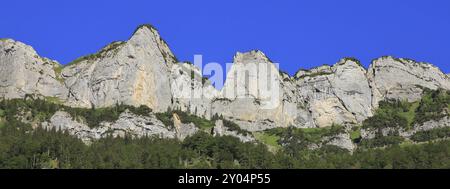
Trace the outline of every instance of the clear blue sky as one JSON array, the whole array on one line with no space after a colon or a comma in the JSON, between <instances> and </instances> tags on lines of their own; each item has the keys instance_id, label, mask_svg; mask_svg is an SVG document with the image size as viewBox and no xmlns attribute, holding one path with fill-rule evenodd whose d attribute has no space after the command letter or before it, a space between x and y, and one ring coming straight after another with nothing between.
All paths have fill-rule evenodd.
<instances>
[{"instance_id":1,"label":"clear blue sky","mask_svg":"<svg viewBox=\"0 0 450 189\"><path fill-rule=\"evenodd\" d=\"M357 57L367 66L372 59L385 55L410 58L420 61L430 62L440 67L446 73L450 72L450 1L446 0L372 0L316 0L312 1L290 0L280 1L230 0L218 1L214 0L144 1L131 0L123 1L104 0L100 1L86 0L76 0L70 2L58 0L48 0L32 1L16 0L1 2L0 38L12 38L32 45L40 55L54 59L64 64L73 60L80 56L95 52L108 43L118 40L127 40L136 27L143 23L149 23L157 27L163 37L179 59L193 61L193 54L203 54L205 61L224 63L230 62L235 52L260 49L274 61L280 63L281 69L291 74L295 73L299 68L309 68L325 64L333 64L343 57Z\"/></svg>"}]
</instances>

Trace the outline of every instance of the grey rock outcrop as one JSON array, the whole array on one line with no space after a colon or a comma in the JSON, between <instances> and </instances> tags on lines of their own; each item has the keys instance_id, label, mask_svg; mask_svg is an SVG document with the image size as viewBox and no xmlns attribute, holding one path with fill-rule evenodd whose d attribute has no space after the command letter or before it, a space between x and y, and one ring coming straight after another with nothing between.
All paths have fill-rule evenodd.
<instances>
[{"instance_id":1,"label":"grey rock outcrop","mask_svg":"<svg viewBox=\"0 0 450 189\"><path fill-rule=\"evenodd\" d=\"M9 99L18 98L22 98L27 95L56 97L64 99L67 95L67 91L62 83L62 78L60 78L59 73L62 68L60 64L55 61L45 58L39 56L33 48L20 42L9 39L0 39L0 97Z\"/></svg>"},{"instance_id":2,"label":"grey rock outcrop","mask_svg":"<svg viewBox=\"0 0 450 189\"><path fill-rule=\"evenodd\" d=\"M65 79L65 83L69 91L68 105L80 107L106 107L121 103L136 106L145 105L157 112L163 112L169 109L179 109L203 117L210 118L211 114L210 101L217 94L217 90L204 79L200 69L188 63L178 63L173 54L154 28L150 26L140 26L127 42L116 42L109 45L96 54L82 58L64 68L62 75Z\"/></svg>"},{"instance_id":3,"label":"grey rock outcrop","mask_svg":"<svg viewBox=\"0 0 450 189\"><path fill-rule=\"evenodd\" d=\"M375 60L369 68L367 76L372 87L374 100L373 101L374 107L377 107L379 101L386 99L405 99L411 101L416 101L420 99L424 88L427 88L435 90L440 88L450 90L450 82L449 77L438 68L430 64L416 62L412 60L395 58L388 56L390 57L383 57Z\"/></svg>"},{"instance_id":4,"label":"grey rock outcrop","mask_svg":"<svg viewBox=\"0 0 450 189\"><path fill-rule=\"evenodd\" d=\"M89 144L90 143L92 139L96 139L100 138L101 134L102 133L96 133L96 131L90 129L87 125L74 120L74 118L69 114L65 112L59 111L54 114L51 118L49 122L45 122L41 124L44 129L50 130L54 129L58 131L62 131L67 132L71 135L72 135L80 139L84 142Z\"/></svg>"},{"instance_id":5,"label":"grey rock outcrop","mask_svg":"<svg viewBox=\"0 0 450 189\"><path fill-rule=\"evenodd\" d=\"M214 136L232 136L238 138L240 141L245 142L254 142L256 139L250 135L244 135L240 134L236 131L232 131L225 127L222 120L218 120L215 122L215 126L213 129Z\"/></svg>"},{"instance_id":6,"label":"grey rock outcrop","mask_svg":"<svg viewBox=\"0 0 450 189\"><path fill-rule=\"evenodd\" d=\"M51 118L49 122L42 123L42 127L46 129L54 129L67 132L70 134L75 136L88 144L95 140L109 136L118 137L130 136L135 138L139 138L147 136L154 136L164 138L175 138L176 134L174 130L170 130L153 115L145 116L138 116L127 111L121 114L118 120L113 123L107 122L102 122L98 127L92 128L88 127L82 120L78 120L66 112L58 111Z\"/></svg>"},{"instance_id":7,"label":"grey rock outcrop","mask_svg":"<svg viewBox=\"0 0 450 189\"><path fill-rule=\"evenodd\" d=\"M307 71L300 71L295 75L296 83L298 90L299 99L304 102L304 106L308 109L311 115L313 123L309 124L321 127L331 126L333 124L354 124L362 121L373 114L371 102L371 90L367 78L365 77L366 73L365 69L355 60L349 59L343 59L333 66L323 66Z\"/></svg>"},{"instance_id":8,"label":"grey rock outcrop","mask_svg":"<svg viewBox=\"0 0 450 189\"><path fill-rule=\"evenodd\" d=\"M172 96L170 88L169 74L170 70L169 66L175 62L174 57L155 29L148 26L142 26L136 30L133 36L126 42L116 42L109 45L96 54L79 59L72 64L65 67L62 74L65 79L65 83L69 91L69 95L68 104L72 106L87 107L106 107L121 103L138 106L141 105L146 105L156 111L165 111L171 106Z\"/></svg>"},{"instance_id":9,"label":"grey rock outcrop","mask_svg":"<svg viewBox=\"0 0 450 189\"><path fill-rule=\"evenodd\" d=\"M278 127L285 127L292 124L296 116L291 114L296 112L289 111L289 108L296 105L287 106L283 103L283 99L286 95L282 87L282 77L277 67L260 51L252 51L245 53L237 53L234 58L234 63L228 73L225 84L221 91L220 95L212 101L212 113L224 116L227 119L232 120L239 124L244 129L250 131L258 131ZM261 91L267 89L267 91ZM267 92L267 94L262 93Z\"/></svg>"},{"instance_id":10,"label":"grey rock outcrop","mask_svg":"<svg viewBox=\"0 0 450 189\"><path fill-rule=\"evenodd\" d=\"M373 115L372 98L372 94L366 74L366 70L361 66L357 60L346 58L332 66L325 65L309 70L301 70L296 73L291 81L295 83L297 94L296 92L297 105L304 108L297 109L299 117L307 127L326 127L335 124L356 124Z\"/></svg>"},{"instance_id":11,"label":"grey rock outcrop","mask_svg":"<svg viewBox=\"0 0 450 189\"><path fill-rule=\"evenodd\" d=\"M174 64L171 68L171 74L170 76L172 93L174 101L173 104L173 109L175 109L191 113L200 117L204 117L210 119L212 114L211 111L211 100L218 95L218 91L211 85L207 79L203 77L200 69L191 64L187 63L181 63L179 64Z\"/></svg>"},{"instance_id":12,"label":"grey rock outcrop","mask_svg":"<svg viewBox=\"0 0 450 189\"><path fill-rule=\"evenodd\" d=\"M182 123L180 118L179 117L175 112L173 115L173 122L175 129L176 133L176 137L180 140L184 140L185 138L193 135L199 131L199 129L192 123Z\"/></svg>"},{"instance_id":13,"label":"grey rock outcrop","mask_svg":"<svg viewBox=\"0 0 450 189\"><path fill-rule=\"evenodd\" d=\"M361 129L361 135L362 139L368 140L374 138L378 135L383 136L389 136L393 134L394 133L404 138L409 139L415 134L421 131L427 131L435 129L442 128L450 127L450 117L447 116L443 118L438 120L431 120L421 124L416 124L410 129L391 127L384 128L380 129L376 128L371 128Z\"/></svg>"},{"instance_id":14,"label":"grey rock outcrop","mask_svg":"<svg viewBox=\"0 0 450 189\"><path fill-rule=\"evenodd\" d=\"M407 138L409 138L416 133L422 131L427 131L440 128L450 127L450 116L449 118L448 116L438 120L431 120L426 122L422 124L417 124L414 126L412 130L408 130L400 132L400 136Z\"/></svg>"},{"instance_id":15,"label":"grey rock outcrop","mask_svg":"<svg viewBox=\"0 0 450 189\"><path fill-rule=\"evenodd\" d=\"M357 148L357 146L352 140L350 134L351 126L345 126L345 130L343 130L340 132L321 136L318 140L312 141L314 140L308 140L302 141L307 144L307 148L311 150L316 150L322 148L326 146L332 146L347 150L347 151L352 152Z\"/></svg>"},{"instance_id":16,"label":"grey rock outcrop","mask_svg":"<svg viewBox=\"0 0 450 189\"><path fill-rule=\"evenodd\" d=\"M347 111L354 115L357 122L360 122L373 115L373 109L371 105L372 97L371 89L369 85L368 79L365 77L366 71L356 60L342 59L339 63L332 67L334 74L330 76L330 82L336 96L341 102Z\"/></svg>"},{"instance_id":17,"label":"grey rock outcrop","mask_svg":"<svg viewBox=\"0 0 450 189\"><path fill-rule=\"evenodd\" d=\"M302 128L326 127L335 124L350 125L359 124L364 120L372 116L380 101L388 99L405 99L411 101L419 100L424 88L435 89L440 88L450 90L450 76L430 64L389 57L383 57L373 61L368 70L361 66L357 60L349 58L343 59L333 66L322 66L309 70L300 70L293 76L280 72L277 66L261 50L235 54L232 66L227 75L226 82L221 91L216 90L202 75L202 70L191 64L178 62L168 46L153 27L145 25L138 28L127 42L113 42L95 54L83 57L64 67L55 61L40 57L31 46L9 39L0 39L0 97L9 99L16 98L23 98L27 95L55 98L68 106L89 108L94 107L109 107L118 104L124 104L136 106L145 105L157 112L164 112L169 109L178 109L208 119L217 114L236 123L243 129L249 131L261 131L272 128L292 126ZM103 131L88 129L59 112L49 124L59 128L65 128L81 138L98 138ZM176 137L183 139L199 130L192 124L175 124L178 132L154 129L163 127L155 121L150 129L126 131L131 133L142 132L153 135L158 132L166 137ZM118 123L133 130L137 124L141 128L146 128L133 117L122 116ZM103 128L117 128L117 134L121 130L128 130L114 123L104 123ZM270 71L264 75L259 75L260 71L266 69ZM271 88L267 94L259 90ZM342 145L350 147L341 140ZM156 121L152 118L141 118L148 119Z\"/></svg>"},{"instance_id":18,"label":"grey rock outcrop","mask_svg":"<svg viewBox=\"0 0 450 189\"><path fill-rule=\"evenodd\" d=\"M340 148L345 149L351 152L353 152L356 147L356 146L351 139L349 133L340 133L340 134L330 137L328 137L324 138L322 142L323 142L324 145L329 145L336 146Z\"/></svg>"}]
</instances>

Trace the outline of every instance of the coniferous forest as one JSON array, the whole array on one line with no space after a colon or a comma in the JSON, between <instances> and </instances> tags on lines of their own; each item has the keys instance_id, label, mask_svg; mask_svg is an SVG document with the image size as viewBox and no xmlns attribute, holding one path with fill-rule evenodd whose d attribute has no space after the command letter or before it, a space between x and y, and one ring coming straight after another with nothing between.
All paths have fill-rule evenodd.
<instances>
[{"instance_id":1,"label":"coniferous forest","mask_svg":"<svg viewBox=\"0 0 450 189\"><path fill-rule=\"evenodd\" d=\"M107 109L72 109L44 99L17 99L0 101L0 168L62 169L81 168L91 169L116 168L214 168L226 169L233 168L255 169L278 168L286 169L321 168L364 168L399 169L450 168L450 141L442 140L449 136L449 131L445 128L416 133L412 138L416 143L412 144L397 140L398 136L387 136L376 138L370 141L361 140L357 135L353 141L361 146L353 153L335 146L327 145L315 150L309 149L308 145L316 140L318 135L328 135L338 132L342 132L342 127L337 126L312 132L294 128L274 129L266 132L272 136L278 136L274 141L278 146L278 150L270 150L268 146L262 142L254 143L243 143L237 138L230 136L213 137L209 132L200 132L181 141L174 139L162 139L154 137L136 138L129 137L117 138L109 137L94 141L89 145L74 137L64 132L39 128L32 128L32 121L45 121L56 111L61 108L73 115L82 115L86 118L86 122L93 126L101 121L117 119L118 115L127 109L137 114L145 114L152 111L145 107L133 107L121 105ZM382 103L376 115L363 123L362 128L381 127L392 125L404 128L410 127L412 124L442 117L441 112L448 111L450 93L443 91L429 91L422 100L416 103L410 103L395 101ZM30 110L25 117L29 122L20 121L18 117L24 109Z\"/></svg>"}]
</instances>

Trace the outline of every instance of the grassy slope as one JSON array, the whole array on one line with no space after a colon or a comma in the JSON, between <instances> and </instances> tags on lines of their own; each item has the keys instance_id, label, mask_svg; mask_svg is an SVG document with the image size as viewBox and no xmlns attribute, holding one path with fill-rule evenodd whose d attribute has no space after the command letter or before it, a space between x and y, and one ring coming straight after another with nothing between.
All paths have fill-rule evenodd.
<instances>
[{"instance_id":1,"label":"grassy slope","mask_svg":"<svg viewBox=\"0 0 450 189\"><path fill-rule=\"evenodd\" d=\"M282 147L278 144L278 140L281 138L279 136L265 132L257 132L253 133L254 137L260 142L265 144L270 147L275 149L279 149Z\"/></svg>"},{"instance_id":2,"label":"grassy slope","mask_svg":"<svg viewBox=\"0 0 450 189\"><path fill-rule=\"evenodd\" d=\"M357 127L355 131L354 129L350 134L351 140L353 140L353 141L361 137L361 128L359 127Z\"/></svg>"},{"instance_id":3,"label":"grassy slope","mask_svg":"<svg viewBox=\"0 0 450 189\"><path fill-rule=\"evenodd\" d=\"M420 104L420 101L416 102L415 102L410 105L409 111L405 112L400 112L399 114L400 116L405 118L407 120L408 124L408 128L411 128L413 123L415 119L416 113L416 111Z\"/></svg>"}]
</instances>

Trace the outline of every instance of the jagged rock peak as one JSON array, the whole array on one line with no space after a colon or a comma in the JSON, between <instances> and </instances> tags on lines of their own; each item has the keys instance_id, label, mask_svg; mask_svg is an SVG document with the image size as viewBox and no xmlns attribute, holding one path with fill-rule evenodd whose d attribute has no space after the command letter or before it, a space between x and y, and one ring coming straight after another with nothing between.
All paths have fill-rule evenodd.
<instances>
[{"instance_id":1,"label":"jagged rock peak","mask_svg":"<svg viewBox=\"0 0 450 189\"><path fill-rule=\"evenodd\" d=\"M348 57L344 58L340 59L340 60L336 65L335 63L334 67L337 66L343 65L350 64L356 65L360 67L364 67L363 66L359 60L355 58L351 57Z\"/></svg>"},{"instance_id":2,"label":"jagged rock peak","mask_svg":"<svg viewBox=\"0 0 450 189\"><path fill-rule=\"evenodd\" d=\"M258 50L251 50L253 51L243 52L237 52L234 57L233 62L232 68L228 74L227 75L227 81L231 75L236 71L251 70L255 70L258 72L262 71L260 70L265 70L269 71L275 75L273 76L280 77L284 77L289 78L289 75L286 73L284 73L279 70L279 65L270 60L262 51ZM265 67L264 69L262 68ZM287 75L288 77L285 76Z\"/></svg>"},{"instance_id":3,"label":"jagged rock peak","mask_svg":"<svg viewBox=\"0 0 450 189\"><path fill-rule=\"evenodd\" d=\"M44 57L40 56L33 47L22 42L14 40L15 39L10 39L4 38L6 39L0 39L0 49L3 49L6 54L12 54L13 50L14 52L18 50L19 50L24 52L23 56L24 55L32 57L35 59L40 60L36 63L42 63L46 65L48 64L52 66L53 67L55 72L59 72L62 71L58 69L62 69L63 65L61 65L58 61ZM55 77L57 77L57 79L60 79L59 73L55 73Z\"/></svg>"},{"instance_id":4,"label":"jagged rock peak","mask_svg":"<svg viewBox=\"0 0 450 189\"><path fill-rule=\"evenodd\" d=\"M137 27L128 41L116 41L112 42L104 47L96 53L85 56L78 58L65 66L70 66L78 64L78 63L87 61L89 62L93 62L99 59L102 59L106 57L111 57L117 54L120 49L128 44L135 46L144 50L151 54L158 53L162 53L161 54L167 64L170 65L177 62L175 57L169 48L167 44L160 36L157 30L153 26L148 24L144 24ZM156 49L160 52L157 52L152 49Z\"/></svg>"},{"instance_id":5,"label":"jagged rock peak","mask_svg":"<svg viewBox=\"0 0 450 189\"><path fill-rule=\"evenodd\" d=\"M34 48L31 46L16 40L7 38L3 38L1 39L0 40L0 49L4 51L4 52L1 53L11 54L17 50L22 50L28 54L34 55L38 56L38 55Z\"/></svg>"},{"instance_id":6,"label":"jagged rock peak","mask_svg":"<svg viewBox=\"0 0 450 189\"><path fill-rule=\"evenodd\" d=\"M0 53L6 55L14 55L32 57L36 59L42 60L38 62L38 63L42 62L46 64L50 64L55 67L62 67L62 66L58 61L54 60L44 57L40 56L33 47L24 43L23 42L8 38L4 38L0 39ZM13 54L18 52L19 51L24 54L17 53L19 54Z\"/></svg>"},{"instance_id":7,"label":"jagged rock peak","mask_svg":"<svg viewBox=\"0 0 450 189\"><path fill-rule=\"evenodd\" d=\"M403 58L398 58L391 56L384 56L377 59L373 60L371 65L369 66L369 70L374 71L374 69L378 70L381 68L394 69L398 69L403 68L402 71L410 72L412 74L423 74L421 78L433 76L438 77L440 78L437 80L444 79L445 79L449 76L443 72L440 68L432 64L425 62L419 62L411 59Z\"/></svg>"},{"instance_id":8,"label":"jagged rock peak","mask_svg":"<svg viewBox=\"0 0 450 189\"><path fill-rule=\"evenodd\" d=\"M343 58L337 63L330 67L331 71L332 69L331 73L335 73L340 72L344 73L345 72L357 72L361 73L366 74L367 72L366 68L360 63L360 61L354 58Z\"/></svg>"},{"instance_id":9,"label":"jagged rock peak","mask_svg":"<svg viewBox=\"0 0 450 189\"><path fill-rule=\"evenodd\" d=\"M297 71L294 75L294 78L298 79L307 77L307 76L311 77L318 76L333 74L337 67L343 66L360 67L360 68L365 70L365 69L357 58L347 57L347 58L343 58L339 60L340 61L333 65L327 65L327 64L312 68L308 70L309 69L301 69Z\"/></svg>"},{"instance_id":10,"label":"jagged rock peak","mask_svg":"<svg viewBox=\"0 0 450 189\"><path fill-rule=\"evenodd\" d=\"M156 111L165 111L171 104L170 75L170 69L176 61L173 54L154 28L147 25L144 25L137 28L128 41L124 42L116 42L107 46L95 54L83 57L70 66L64 68L63 75L65 78L65 83L70 92L67 105L79 107L107 107L118 103L122 103L135 106L146 105Z\"/></svg>"},{"instance_id":11,"label":"jagged rock peak","mask_svg":"<svg viewBox=\"0 0 450 189\"><path fill-rule=\"evenodd\" d=\"M32 47L21 42L10 39L0 39L0 97L7 98L22 98L27 95L40 96L54 96L62 98L66 97L66 91L63 87L62 82L62 78L60 77L61 65L57 62L46 58L40 57Z\"/></svg>"},{"instance_id":12,"label":"jagged rock peak","mask_svg":"<svg viewBox=\"0 0 450 189\"><path fill-rule=\"evenodd\" d=\"M146 29L156 31L158 31L157 28L150 24L142 24L138 26L133 33L133 35L137 33L139 30Z\"/></svg>"},{"instance_id":13,"label":"jagged rock peak","mask_svg":"<svg viewBox=\"0 0 450 189\"><path fill-rule=\"evenodd\" d=\"M443 73L440 69L428 63L418 62L412 60L395 58L391 56L386 56L374 60L368 69L367 76L374 90L374 96L377 103L381 99L406 99L410 101L415 101L420 99L423 90L423 88L436 89L440 88L450 90L450 82L447 75Z\"/></svg>"},{"instance_id":14,"label":"jagged rock peak","mask_svg":"<svg viewBox=\"0 0 450 189\"><path fill-rule=\"evenodd\" d=\"M272 62L262 51L258 50L251 50L253 51L243 52L237 52L234 57L234 63L268 63Z\"/></svg>"},{"instance_id":15,"label":"jagged rock peak","mask_svg":"<svg viewBox=\"0 0 450 189\"><path fill-rule=\"evenodd\" d=\"M151 43L156 44L158 48L163 56L167 64L171 65L172 64L178 62L178 61L175 56L170 49L168 45L161 37L157 29L151 25L149 24L145 24L138 26L138 27L133 34L129 41L129 43L131 43L137 46L146 46L153 45L148 43Z\"/></svg>"},{"instance_id":16,"label":"jagged rock peak","mask_svg":"<svg viewBox=\"0 0 450 189\"><path fill-rule=\"evenodd\" d=\"M306 69L301 69L295 73L294 77L295 79L299 79L304 78L309 76L310 77L325 75L328 75L333 73L332 66L328 65L322 65L308 70Z\"/></svg>"},{"instance_id":17,"label":"jagged rock peak","mask_svg":"<svg viewBox=\"0 0 450 189\"><path fill-rule=\"evenodd\" d=\"M393 56L383 56L372 61L371 67L384 66L389 66L389 64L395 64L393 65L400 63L406 66L410 66L416 68L425 69L427 70L431 69L434 71L436 71L442 73L443 75L447 75L440 70L440 68L430 63L426 62L420 62L412 59L406 58L397 58Z\"/></svg>"}]
</instances>

